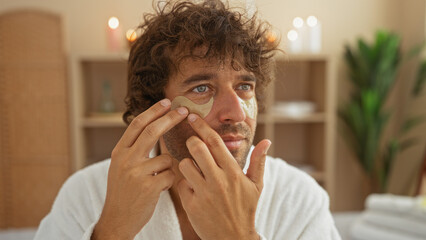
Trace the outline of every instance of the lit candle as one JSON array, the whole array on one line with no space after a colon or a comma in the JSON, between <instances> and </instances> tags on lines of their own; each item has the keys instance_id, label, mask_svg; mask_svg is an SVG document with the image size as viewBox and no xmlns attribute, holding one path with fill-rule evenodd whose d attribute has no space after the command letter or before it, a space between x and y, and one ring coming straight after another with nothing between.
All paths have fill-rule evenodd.
<instances>
[{"instance_id":1,"label":"lit candle","mask_svg":"<svg viewBox=\"0 0 426 240\"><path fill-rule=\"evenodd\" d=\"M307 30L308 30L306 25L301 17L295 17L293 21L293 25L296 30L298 34L298 36L296 40L298 42L296 43L302 45L299 47L297 47L297 51L300 52L304 52L307 50L308 44L308 35Z\"/></svg>"},{"instance_id":2,"label":"lit candle","mask_svg":"<svg viewBox=\"0 0 426 240\"><path fill-rule=\"evenodd\" d=\"M135 29L129 29L126 33L126 37L128 44L129 48L137 38L137 33Z\"/></svg>"},{"instance_id":3,"label":"lit candle","mask_svg":"<svg viewBox=\"0 0 426 240\"><path fill-rule=\"evenodd\" d=\"M108 45L108 49L111 51L120 51L122 46L122 37L123 37L120 26L119 21L117 17L110 17L108 21L107 35Z\"/></svg>"},{"instance_id":4,"label":"lit candle","mask_svg":"<svg viewBox=\"0 0 426 240\"><path fill-rule=\"evenodd\" d=\"M293 26L297 29L298 29L302 28L304 24L304 20L302 18L298 17L297 17L293 19Z\"/></svg>"},{"instance_id":5,"label":"lit candle","mask_svg":"<svg viewBox=\"0 0 426 240\"><path fill-rule=\"evenodd\" d=\"M272 45L276 43L275 42L277 39L276 33L272 31L269 31L267 35L267 39L266 39L268 43L268 44Z\"/></svg>"},{"instance_id":6,"label":"lit candle","mask_svg":"<svg viewBox=\"0 0 426 240\"><path fill-rule=\"evenodd\" d=\"M302 50L302 42L297 31L293 29L294 30L290 30L287 34L288 42L288 49L290 53L300 53Z\"/></svg>"},{"instance_id":7,"label":"lit candle","mask_svg":"<svg viewBox=\"0 0 426 240\"><path fill-rule=\"evenodd\" d=\"M321 24L315 16L309 16L307 19L307 24L309 29L308 33L309 37L309 43L308 48L310 52L315 53L321 52L322 41Z\"/></svg>"}]
</instances>

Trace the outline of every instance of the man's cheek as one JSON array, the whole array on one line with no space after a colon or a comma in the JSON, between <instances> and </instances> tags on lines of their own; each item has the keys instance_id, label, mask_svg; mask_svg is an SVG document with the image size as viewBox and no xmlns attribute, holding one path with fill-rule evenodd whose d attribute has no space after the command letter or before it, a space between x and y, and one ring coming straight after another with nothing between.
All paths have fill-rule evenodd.
<instances>
[{"instance_id":1,"label":"man's cheek","mask_svg":"<svg viewBox=\"0 0 426 240\"><path fill-rule=\"evenodd\" d=\"M172 129L172 130L176 136L177 137L185 140L185 141L190 137L194 135L198 135L196 133L189 124L187 120L185 120L181 122L173 128Z\"/></svg>"},{"instance_id":2,"label":"man's cheek","mask_svg":"<svg viewBox=\"0 0 426 240\"><path fill-rule=\"evenodd\" d=\"M191 155L190 155L186 146L186 140L191 136L196 134L190 126L187 121L186 122L185 120L180 123L171 129L163 136L166 147L171 155L179 161L183 159L184 158L191 158Z\"/></svg>"}]
</instances>

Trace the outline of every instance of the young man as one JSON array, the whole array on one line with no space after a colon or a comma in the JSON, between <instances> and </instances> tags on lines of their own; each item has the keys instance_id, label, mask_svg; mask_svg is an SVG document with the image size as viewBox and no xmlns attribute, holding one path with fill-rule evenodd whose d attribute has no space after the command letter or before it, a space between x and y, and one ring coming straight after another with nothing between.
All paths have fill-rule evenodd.
<instances>
[{"instance_id":1,"label":"young man","mask_svg":"<svg viewBox=\"0 0 426 240\"><path fill-rule=\"evenodd\" d=\"M340 239L328 208L328 195L309 176L288 165L284 161L265 156L271 141L263 140L252 148L258 105L262 107L263 91L272 78L272 59L276 46L267 43L268 26L253 18L249 19L231 10L218 0L197 3L183 2L169 3L155 14L145 16L145 22L141 27L143 34L132 47L129 59L127 110L123 117L129 126L115 147L110 159L91 166L78 172L68 179L62 188L49 214L41 223L35 239L258 239Z\"/></svg>"}]
</instances>

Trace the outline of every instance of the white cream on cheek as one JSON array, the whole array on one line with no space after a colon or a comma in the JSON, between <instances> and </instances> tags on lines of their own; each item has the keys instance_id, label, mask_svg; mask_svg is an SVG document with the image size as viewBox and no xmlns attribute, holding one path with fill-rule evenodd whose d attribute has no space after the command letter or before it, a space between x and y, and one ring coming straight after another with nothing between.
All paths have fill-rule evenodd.
<instances>
[{"instance_id":1,"label":"white cream on cheek","mask_svg":"<svg viewBox=\"0 0 426 240\"><path fill-rule=\"evenodd\" d=\"M171 108L172 110L182 106L187 108L188 109L190 113L195 113L204 118L208 115L212 108L213 104L213 97L205 104L200 105L193 102L187 98L183 96L177 96L172 102ZM250 118L255 120L257 115L257 104L254 96L248 100L244 100L238 97L238 99L243 110L246 114L246 116Z\"/></svg>"}]
</instances>

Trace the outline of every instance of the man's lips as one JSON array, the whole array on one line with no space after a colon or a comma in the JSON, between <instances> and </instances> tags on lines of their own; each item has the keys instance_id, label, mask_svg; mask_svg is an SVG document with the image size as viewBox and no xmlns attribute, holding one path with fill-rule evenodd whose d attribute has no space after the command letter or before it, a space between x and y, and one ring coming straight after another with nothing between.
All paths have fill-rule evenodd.
<instances>
[{"instance_id":1,"label":"man's lips","mask_svg":"<svg viewBox=\"0 0 426 240\"><path fill-rule=\"evenodd\" d=\"M235 150L240 148L243 143L243 142L245 139L243 136L239 135L224 135L226 136L221 136L226 146L230 151Z\"/></svg>"}]
</instances>

